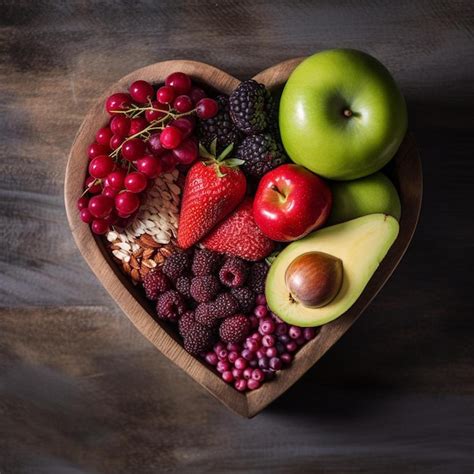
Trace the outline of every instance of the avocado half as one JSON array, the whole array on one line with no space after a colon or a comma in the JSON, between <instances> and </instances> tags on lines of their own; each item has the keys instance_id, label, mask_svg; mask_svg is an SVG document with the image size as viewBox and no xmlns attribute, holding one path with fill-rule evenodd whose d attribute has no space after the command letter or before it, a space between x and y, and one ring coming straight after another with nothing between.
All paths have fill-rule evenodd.
<instances>
[{"instance_id":1,"label":"avocado half","mask_svg":"<svg viewBox=\"0 0 474 474\"><path fill-rule=\"evenodd\" d=\"M268 305L275 314L287 323L304 327L320 326L339 317L353 305L364 289L381 262L396 239L399 231L399 225L396 219L388 215L382 214L371 214L313 232L304 238L289 245L281 252L273 262L267 275L265 292ZM286 286L285 279L286 270L293 260L301 254L316 251L323 252L334 256L342 260L343 266L343 279L341 288L335 298L325 306L316 308L306 307L294 300Z\"/></svg>"}]
</instances>

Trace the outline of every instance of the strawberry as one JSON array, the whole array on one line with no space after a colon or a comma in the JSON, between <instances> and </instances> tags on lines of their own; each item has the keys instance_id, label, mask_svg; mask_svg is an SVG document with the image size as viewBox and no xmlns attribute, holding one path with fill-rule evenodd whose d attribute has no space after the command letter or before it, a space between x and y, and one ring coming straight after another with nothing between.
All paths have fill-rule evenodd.
<instances>
[{"instance_id":1,"label":"strawberry","mask_svg":"<svg viewBox=\"0 0 474 474\"><path fill-rule=\"evenodd\" d=\"M268 256L274 249L275 243L264 235L254 221L253 212L253 199L248 196L234 212L217 226L206 236L202 242L205 247L211 250L231 255L240 257L247 260L255 261L260 260Z\"/></svg>"},{"instance_id":2,"label":"strawberry","mask_svg":"<svg viewBox=\"0 0 474 474\"><path fill-rule=\"evenodd\" d=\"M234 210L244 198L246 191L246 179L243 173L239 170L238 165L242 164L242 160L226 158L231 152L234 144L229 145L220 155L216 157L216 139L210 145L210 153L200 144L200 156L205 160L196 162L188 171L185 182L178 228L177 242L180 247L186 249L197 243L205 235L219 222Z\"/></svg>"}]
</instances>

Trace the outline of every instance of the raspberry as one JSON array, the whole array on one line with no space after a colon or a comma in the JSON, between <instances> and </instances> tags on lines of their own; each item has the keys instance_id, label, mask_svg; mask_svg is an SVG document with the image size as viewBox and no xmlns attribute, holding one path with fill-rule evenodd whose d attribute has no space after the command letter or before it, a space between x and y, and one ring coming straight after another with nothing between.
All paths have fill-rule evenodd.
<instances>
[{"instance_id":1,"label":"raspberry","mask_svg":"<svg viewBox=\"0 0 474 474\"><path fill-rule=\"evenodd\" d=\"M168 320L174 322L178 321L179 317L186 311L186 307L184 301L182 297L177 291L173 290L169 290L164 293L158 297L156 308L158 317L161 319Z\"/></svg>"},{"instance_id":2,"label":"raspberry","mask_svg":"<svg viewBox=\"0 0 474 474\"><path fill-rule=\"evenodd\" d=\"M224 264L220 270L219 275L221 282L225 285L232 288L243 286L247 277L248 269L244 261L237 257L229 257Z\"/></svg>"},{"instance_id":3,"label":"raspberry","mask_svg":"<svg viewBox=\"0 0 474 474\"><path fill-rule=\"evenodd\" d=\"M214 274L217 270L221 261L221 257L218 253L205 249L197 249L195 252L192 265L192 271L195 276L201 276L205 275Z\"/></svg>"},{"instance_id":4,"label":"raspberry","mask_svg":"<svg viewBox=\"0 0 474 474\"><path fill-rule=\"evenodd\" d=\"M190 311L186 311L181 317L178 322L178 329L180 334L184 339L188 333L191 329L192 327L195 323L195 319L194 312Z\"/></svg>"},{"instance_id":5,"label":"raspberry","mask_svg":"<svg viewBox=\"0 0 474 474\"><path fill-rule=\"evenodd\" d=\"M174 282L181 276L189 269L190 263L189 258L187 254L183 252L175 252L166 259L163 268L163 273L167 276Z\"/></svg>"},{"instance_id":6,"label":"raspberry","mask_svg":"<svg viewBox=\"0 0 474 474\"><path fill-rule=\"evenodd\" d=\"M251 266L248 278L247 285L250 288L257 294L261 294L265 292L265 282L269 267L265 261L255 263Z\"/></svg>"},{"instance_id":7,"label":"raspberry","mask_svg":"<svg viewBox=\"0 0 474 474\"><path fill-rule=\"evenodd\" d=\"M189 330L184 338L184 347L186 351L193 355L198 355L203 352L210 349L213 346L214 338L212 330L196 322Z\"/></svg>"},{"instance_id":8,"label":"raspberry","mask_svg":"<svg viewBox=\"0 0 474 474\"><path fill-rule=\"evenodd\" d=\"M233 288L230 293L236 298L239 304L240 309L243 313L247 314L251 312L255 306L255 298L256 298L255 294L252 290L247 287L242 287L238 288Z\"/></svg>"},{"instance_id":9,"label":"raspberry","mask_svg":"<svg viewBox=\"0 0 474 474\"><path fill-rule=\"evenodd\" d=\"M178 292L186 298L191 298L190 288L191 284L191 279L185 276L181 276L176 280L175 287Z\"/></svg>"},{"instance_id":10,"label":"raspberry","mask_svg":"<svg viewBox=\"0 0 474 474\"><path fill-rule=\"evenodd\" d=\"M200 303L204 302L208 302L212 300L217 294L219 292L220 286L219 282L215 276L211 275L195 277L191 280L190 292L193 299Z\"/></svg>"},{"instance_id":11,"label":"raspberry","mask_svg":"<svg viewBox=\"0 0 474 474\"><path fill-rule=\"evenodd\" d=\"M247 317L241 314L237 314L224 320L221 324L219 330L219 334L222 341L228 343L237 343L242 341L249 334L250 330L250 323Z\"/></svg>"},{"instance_id":12,"label":"raspberry","mask_svg":"<svg viewBox=\"0 0 474 474\"><path fill-rule=\"evenodd\" d=\"M239 311L239 305L238 301L232 294L228 293L220 293L217 297L209 306L209 311L215 319L220 319L225 318L231 316L235 314Z\"/></svg>"},{"instance_id":13,"label":"raspberry","mask_svg":"<svg viewBox=\"0 0 474 474\"><path fill-rule=\"evenodd\" d=\"M210 312L210 304L206 303L202 303L197 306L195 313L195 320L199 323L205 326L212 328L217 325L218 319L215 314Z\"/></svg>"},{"instance_id":14,"label":"raspberry","mask_svg":"<svg viewBox=\"0 0 474 474\"><path fill-rule=\"evenodd\" d=\"M151 300L156 301L161 294L170 288L168 278L162 273L161 269L157 268L146 275L143 281L143 287L145 291L146 297Z\"/></svg>"}]
</instances>

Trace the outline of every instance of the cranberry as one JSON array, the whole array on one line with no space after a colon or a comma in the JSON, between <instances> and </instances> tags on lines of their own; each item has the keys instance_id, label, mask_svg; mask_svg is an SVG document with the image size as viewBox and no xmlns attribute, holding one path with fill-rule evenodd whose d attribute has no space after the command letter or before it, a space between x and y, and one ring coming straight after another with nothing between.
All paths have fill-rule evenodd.
<instances>
[{"instance_id":1,"label":"cranberry","mask_svg":"<svg viewBox=\"0 0 474 474\"><path fill-rule=\"evenodd\" d=\"M300 327L294 326L290 326L288 333L291 339L296 339L302 335L302 331Z\"/></svg>"},{"instance_id":2,"label":"cranberry","mask_svg":"<svg viewBox=\"0 0 474 474\"><path fill-rule=\"evenodd\" d=\"M246 390L247 386L247 381L244 379L239 379L235 381L234 384L235 389L242 392Z\"/></svg>"},{"instance_id":3,"label":"cranberry","mask_svg":"<svg viewBox=\"0 0 474 474\"><path fill-rule=\"evenodd\" d=\"M258 318L256 316L252 315L248 317L250 324L250 325L252 329L254 329L258 327L259 323Z\"/></svg>"},{"instance_id":4,"label":"cranberry","mask_svg":"<svg viewBox=\"0 0 474 474\"><path fill-rule=\"evenodd\" d=\"M107 112L111 115L118 112L118 111L122 111L127 110L130 106L132 102L132 98L129 94L123 93L115 93L107 98L105 106Z\"/></svg>"},{"instance_id":5,"label":"cranberry","mask_svg":"<svg viewBox=\"0 0 474 474\"><path fill-rule=\"evenodd\" d=\"M80 218L83 222L88 223L88 224L92 222L93 218L92 214L90 212L87 208L83 208L80 212Z\"/></svg>"},{"instance_id":6,"label":"cranberry","mask_svg":"<svg viewBox=\"0 0 474 474\"><path fill-rule=\"evenodd\" d=\"M260 323L259 328L259 332L263 335L271 334L273 333L275 329L275 325L274 321L270 318L264 318Z\"/></svg>"},{"instance_id":7,"label":"cranberry","mask_svg":"<svg viewBox=\"0 0 474 474\"><path fill-rule=\"evenodd\" d=\"M129 118L123 115L117 115L112 118L110 122L110 128L113 134L122 137L126 137L129 133L131 120Z\"/></svg>"},{"instance_id":8,"label":"cranberry","mask_svg":"<svg viewBox=\"0 0 474 474\"><path fill-rule=\"evenodd\" d=\"M227 346L227 350L230 351L239 352L241 349L240 345L236 343L228 343Z\"/></svg>"},{"instance_id":9,"label":"cranberry","mask_svg":"<svg viewBox=\"0 0 474 474\"><path fill-rule=\"evenodd\" d=\"M283 323L280 323L276 325L275 333L278 337L279 336L287 334L288 328L287 324Z\"/></svg>"},{"instance_id":10,"label":"cranberry","mask_svg":"<svg viewBox=\"0 0 474 474\"><path fill-rule=\"evenodd\" d=\"M109 147L110 140L113 134L110 128L108 127L103 127L98 130L96 134L96 142L101 145L108 147Z\"/></svg>"},{"instance_id":11,"label":"cranberry","mask_svg":"<svg viewBox=\"0 0 474 474\"><path fill-rule=\"evenodd\" d=\"M293 357L291 354L287 353L282 353L280 356L280 360L285 364L290 364L292 361Z\"/></svg>"},{"instance_id":12,"label":"cranberry","mask_svg":"<svg viewBox=\"0 0 474 474\"><path fill-rule=\"evenodd\" d=\"M247 360L242 357L240 357L236 359L234 363L235 368L242 370L246 368L247 366Z\"/></svg>"},{"instance_id":13,"label":"cranberry","mask_svg":"<svg viewBox=\"0 0 474 474\"><path fill-rule=\"evenodd\" d=\"M156 97L157 101L162 104L169 104L174 100L176 93L173 87L167 86L162 86L157 90Z\"/></svg>"},{"instance_id":14,"label":"cranberry","mask_svg":"<svg viewBox=\"0 0 474 474\"><path fill-rule=\"evenodd\" d=\"M213 117L217 114L218 110L218 106L217 102L213 99L207 98L202 98L196 105L196 112L199 118L204 119L208 119Z\"/></svg>"},{"instance_id":15,"label":"cranberry","mask_svg":"<svg viewBox=\"0 0 474 474\"><path fill-rule=\"evenodd\" d=\"M258 361L258 366L262 369L268 369L269 367L269 359L266 357L260 357Z\"/></svg>"},{"instance_id":16,"label":"cranberry","mask_svg":"<svg viewBox=\"0 0 474 474\"><path fill-rule=\"evenodd\" d=\"M96 157L102 155L107 155L109 149L108 147L95 142L90 145L89 146L87 152L89 159L91 160Z\"/></svg>"},{"instance_id":17,"label":"cranberry","mask_svg":"<svg viewBox=\"0 0 474 474\"><path fill-rule=\"evenodd\" d=\"M239 354L237 352L233 351L230 351L228 357L228 361L233 364L239 357Z\"/></svg>"},{"instance_id":18,"label":"cranberry","mask_svg":"<svg viewBox=\"0 0 474 474\"><path fill-rule=\"evenodd\" d=\"M282 367L282 363L279 357L272 357L269 362L270 368L274 370L280 370Z\"/></svg>"},{"instance_id":19,"label":"cranberry","mask_svg":"<svg viewBox=\"0 0 474 474\"><path fill-rule=\"evenodd\" d=\"M280 342L277 342L275 346L276 349L279 354L283 353L286 349L284 345Z\"/></svg>"},{"instance_id":20,"label":"cranberry","mask_svg":"<svg viewBox=\"0 0 474 474\"><path fill-rule=\"evenodd\" d=\"M291 341L290 337L286 334L284 334L279 336L278 335L278 339L281 343L285 344Z\"/></svg>"},{"instance_id":21,"label":"cranberry","mask_svg":"<svg viewBox=\"0 0 474 474\"><path fill-rule=\"evenodd\" d=\"M261 341L261 337L262 337L260 333L256 332L254 333L250 336L251 338L260 342Z\"/></svg>"},{"instance_id":22,"label":"cranberry","mask_svg":"<svg viewBox=\"0 0 474 474\"><path fill-rule=\"evenodd\" d=\"M93 219L91 226L92 232L99 235L103 235L104 234L108 231L109 227L107 223L102 219L95 219L94 221Z\"/></svg>"},{"instance_id":23,"label":"cranberry","mask_svg":"<svg viewBox=\"0 0 474 474\"><path fill-rule=\"evenodd\" d=\"M264 294L258 294L256 298L256 304L259 305L266 305L266 298Z\"/></svg>"},{"instance_id":24,"label":"cranberry","mask_svg":"<svg viewBox=\"0 0 474 474\"><path fill-rule=\"evenodd\" d=\"M234 379L238 379L243 377L243 371L235 368L232 369L232 374L234 378Z\"/></svg>"},{"instance_id":25,"label":"cranberry","mask_svg":"<svg viewBox=\"0 0 474 474\"><path fill-rule=\"evenodd\" d=\"M278 355L278 351L276 347L274 346L272 347L268 347L265 353L267 357L272 358L272 357L276 357Z\"/></svg>"},{"instance_id":26,"label":"cranberry","mask_svg":"<svg viewBox=\"0 0 474 474\"><path fill-rule=\"evenodd\" d=\"M224 371L222 374L222 378L225 382L230 383L234 381L234 377L231 371Z\"/></svg>"},{"instance_id":27,"label":"cranberry","mask_svg":"<svg viewBox=\"0 0 474 474\"><path fill-rule=\"evenodd\" d=\"M249 379L250 379L252 375L253 369L249 367L243 370L243 378L248 380Z\"/></svg>"},{"instance_id":28,"label":"cranberry","mask_svg":"<svg viewBox=\"0 0 474 474\"><path fill-rule=\"evenodd\" d=\"M274 336L269 334L267 334L262 337L262 345L267 348L270 347L274 346L276 341Z\"/></svg>"},{"instance_id":29,"label":"cranberry","mask_svg":"<svg viewBox=\"0 0 474 474\"><path fill-rule=\"evenodd\" d=\"M219 360L227 360L228 355L228 351L224 348L221 348L220 350L216 352L217 356L218 356Z\"/></svg>"},{"instance_id":30,"label":"cranberry","mask_svg":"<svg viewBox=\"0 0 474 474\"><path fill-rule=\"evenodd\" d=\"M316 336L316 331L314 328L308 327L306 328L304 328L303 332L304 338L308 341L314 339Z\"/></svg>"},{"instance_id":31,"label":"cranberry","mask_svg":"<svg viewBox=\"0 0 474 474\"><path fill-rule=\"evenodd\" d=\"M208 352L205 356L205 358L206 362L213 366L217 365L218 361L217 355L213 352Z\"/></svg>"},{"instance_id":32,"label":"cranberry","mask_svg":"<svg viewBox=\"0 0 474 474\"><path fill-rule=\"evenodd\" d=\"M188 94L190 91L192 86L192 82L190 78L187 74L180 72L176 72L169 75L165 80L165 86L171 87L179 94Z\"/></svg>"},{"instance_id":33,"label":"cranberry","mask_svg":"<svg viewBox=\"0 0 474 474\"><path fill-rule=\"evenodd\" d=\"M257 368L253 370L251 378L260 382L264 380L264 374L261 369Z\"/></svg>"},{"instance_id":34,"label":"cranberry","mask_svg":"<svg viewBox=\"0 0 474 474\"><path fill-rule=\"evenodd\" d=\"M249 390L255 390L259 388L260 386L260 382L256 380L252 379L249 379L247 382L247 386Z\"/></svg>"},{"instance_id":35,"label":"cranberry","mask_svg":"<svg viewBox=\"0 0 474 474\"><path fill-rule=\"evenodd\" d=\"M254 357L254 352L252 352L248 349L244 349L241 354L244 359L248 361L251 361Z\"/></svg>"},{"instance_id":36,"label":"cranberry","mask_svg":"<svg viewBox=\"0 0 474 474\"><path fill-rule=\"evenodd\" d=\"M213 349L216 354L220 351L224 349L226 347L223 342L219 342L214 345Z\"/></svg>"},{"instance_id":37,"label":"cranberry","mask_svg":"<svg viewBox=\"0 0 474 474\"><path fill-rule=\"evenodd\" d=\"M260 342L254 339L250 338L247 341L247 346L248 350L252 352L256 352L260 347Z\"/></svg>"},{"instance_id":38,"label":"cranberry","mask_svg":"<svg viewBox=\"0 0 474 474\"><path fill-rule=\"evenodd\" d=\"M268 310L266 306L262 305L257 305L254 310L254 315L258 318L263 318L267 316L268 312Z\"/></svg>"},{"instance_id":39,"label":"cranberry","mask_svg":"<svg viewBox=\"0 0 474 474\"><path fill-rule=\"evenodd\" d=\"M302 346L303 345L307 342L303 335L299 336L295 341L296 342L298 346Z\"/></svg>"},{"instance_id":40,"label":"cranberry","mask_svg":"<svg viewBox=\"0 0 474 474\"><path fill-rule=\"evenodd\" d=\"M143 80L139 80L132 83L129 88L129 92L132 99L141 104L145 104L154 96L154 92L153 88L151 84Z\"/></svg>"},{"instance_id":41,"label":"cranberry","mask_svg":"<svg viewBox=\"0 0 474 474\"><path fill-rule=\"evenodd\" d=\"M89 198L85 196L83 196L79 198L77 202L77 207L79 211L85 208L87 208L89 200Z\"/></svg>"},{"instance_id":42,"label":"cranberry","mask_svg":"<svg viewBox=\"0 0 474 474\"><path fill-rule=\"evenodd\" d=\"M253 368L257 367L258 365L258 361L257 359L253 359L249 362L249 366Z\"/></svg>"},{"instance_id":43,"label":"cranberry","mask_svg":"<svg viewBox=\"0 0 474 474\"><path fill-rule=\"evenodd\" d=\"M218 372L222 373L229 370L230 368L230 363L224 360L219 360L216 367Z\"/></svg>"},{"instance_id":44,"label":"cranberry","mask_svg":"<svg viewBox=\"0 0 474 474\"><path fill-rule=\"evenodd\" d=\"M292 341L286 344L286 350L289 352L294 352L296 351L298 346L297 345L295 341Z\"/></svg>"},{"instance_id":45,"label":"cranberry","mask_svg":"<svg viewBox=\"0 0 474 474\"><path fill-rule=\"evenodd\" d=\"M261 348L255 353L258 359L264 358L265 357L265 353L263 349Z\"/></svg>"},{"instance_id":46,"label":"cranberry","mask_svg":"<svg viewBox=\"0 0 474 474\"><path fill-rule=\"evenodd\" d=\"M188 95L180 95L174 100L173 104L173 108L179 113L185 113L190 111L193 107L193 103L191 99Z\"/></svg>"}]
</instances>

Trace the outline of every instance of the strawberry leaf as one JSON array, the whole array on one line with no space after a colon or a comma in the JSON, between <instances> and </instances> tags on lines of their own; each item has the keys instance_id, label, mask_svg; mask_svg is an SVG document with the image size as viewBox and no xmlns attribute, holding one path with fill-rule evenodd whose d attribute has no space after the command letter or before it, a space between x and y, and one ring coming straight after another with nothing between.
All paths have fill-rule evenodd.
<instances>
[{"instance_id":1,"label":"strawberry leaf","mask_svg":"<svg viewBox=\"0 0 474 474\"><path fill-rule=\"evenodd\" d=\"M243 164L244 162L245 161L240 159L234 158L230 158L223 161L222 162L223 165L228 167L235 168Z\"/></svg>"},{"instance_id":2,"label":"strawberry leaf","mask_svg":"<svg viewBox=\"0 0 474 474\"><path fill-rule=\"evenodd\" d=\"M216 158L217 148L217 137L215 137L212 141L210 147L210 152L214 158L215 156Z\"/></svg>"},{"instance_id":3,"label":"strawberry leaf","mask_svg":"<svg viewBox=\"0 0 474 474\"><path fill-rule=\"evenodd\" d=\"M234 145L235 144L231 143L225 148L219 156L218 159L218 161L222 161L232 152Z\"/></svg>"},{"instance_id":4,"label":"strawberry leaf","mask_svg":"<svg viewBox=\"0 0 474 474\"><path fill-rule=\"evenodd\" d=\"M207 151L205 147L200 143L199 144L199 155L203 158L210 159L208 160L213 160L215 159L215 155L213 155Z\"/></svg>"}]
</instances>

